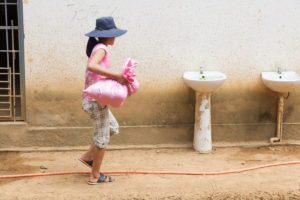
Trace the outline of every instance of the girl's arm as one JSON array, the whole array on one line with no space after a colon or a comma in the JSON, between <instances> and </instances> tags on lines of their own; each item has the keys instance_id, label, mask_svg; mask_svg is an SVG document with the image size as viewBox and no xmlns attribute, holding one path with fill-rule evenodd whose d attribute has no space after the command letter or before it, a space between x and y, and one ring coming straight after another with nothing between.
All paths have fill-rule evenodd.
<instances>
[{"instance_id":1,"label":"girl's arm","mask_svg":"<svg viewBox=\"0 0 300 200\"><path fill-rule=\"evenodd\" d=\"M106 52L105 51L104 49L97 49L94 54L90 60L87 65L87 69L95 73L117 81L122 84L128 84L129 82L123 77L122 73L114 73L107 70L99 65L99 64L104 57Z\"/></svg>"}]
</instances>

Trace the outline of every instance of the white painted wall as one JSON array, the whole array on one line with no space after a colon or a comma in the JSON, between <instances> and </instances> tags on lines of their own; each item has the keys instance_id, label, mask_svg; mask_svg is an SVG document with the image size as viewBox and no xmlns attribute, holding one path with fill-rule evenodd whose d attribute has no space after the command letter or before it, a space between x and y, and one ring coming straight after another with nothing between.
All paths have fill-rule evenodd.
<instances>
[{"instance_id":1,"label":"white painted wall","mask_svg":"<svg viewBox=\"0 0 300 200\"><path fill-rule=\"evenodd\" d=\"M138 60L137 77L141 84L141 90L122 111L116 111L130 123L137 124L140 119L133 119L134 115L128 114L136 102L140 102L139 109L144 111L150 107L152 111L145 111L143 123L157 117L161 117L161 123L190 123L194 121L193 114L185 114L186 111L193 112L193 107L189 106L191 104L190 91L183 83L182 76L185 71L198 71L200 66L204 66L205 70L218 70L226 74L228 78L223 87L218 90L214 99L220 97L223 90L236 90L267 91L260 80L260 72L264 71L275 70L277 66L300 73L300 0L188 0L184 1L176 0L83 0L25 0L24 6L26 90L28 103L33 109L36 100L35 94L49 89L52 94L58 91L80 98L83 85L86 60L85 49L87 38L83 35L95 28L95 18L112 15L118 27L129 30L127 34L117 39L114 46L110 48L110 56L113 70L118 71L128 55ZM228 110L238 111L237 109L223 105Z\"/></svg>"},{"instance_id":2,"label":"white painted wall","mask_svg":"<svg viewBox=\"0 0 300 200\"><path fill-rule=\"evenodd\" d=\"M151 88L161 84L183 84L178 79L184 71L197 70L202 65L208 70L219 70L228 74L230 80L258 77L261 70L273 70L277 66L289 69L300 70L300 1L294 0L256 0L252 1L224 0L201 1L197 0L179 1L175 0L114 0L110 1L90 0L86 1L76 0L28 0L24 7L24 13L26 57L27 80L28 85L33 79L38 79L56 82L67 80L81 81L86 60L85 53L85 46L87 38L83 35L93 29L97 17L112 15L115 19L117 26L128 30L128 34L118 39L111 52L112 67L118 68L123 62L127 56L134 56L140 63L138 71L140 80ZM28 59L34 59L30 64ZM58 70L64 73L57 74Z\"/></svg>"}]
</instances>

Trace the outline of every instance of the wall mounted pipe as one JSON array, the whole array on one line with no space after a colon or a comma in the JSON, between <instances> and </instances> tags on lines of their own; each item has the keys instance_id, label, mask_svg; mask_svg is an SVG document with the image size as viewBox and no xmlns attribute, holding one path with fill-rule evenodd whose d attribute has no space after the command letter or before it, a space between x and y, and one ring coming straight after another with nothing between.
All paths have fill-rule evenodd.
<instances>
[{"instance_id":1,"label":"wall mounted pipe","mask_svg":"<svg viewBox=\"0 0 300 200\"><path fill-rule=\"evenodd\" d=\"M283 118L284 102L284 98L283 94L280 94L278 102L277 117L277 124L276 137L269 138L271 143L280 142L282 141L282 132Z\"/></svg>"}]
</instances>

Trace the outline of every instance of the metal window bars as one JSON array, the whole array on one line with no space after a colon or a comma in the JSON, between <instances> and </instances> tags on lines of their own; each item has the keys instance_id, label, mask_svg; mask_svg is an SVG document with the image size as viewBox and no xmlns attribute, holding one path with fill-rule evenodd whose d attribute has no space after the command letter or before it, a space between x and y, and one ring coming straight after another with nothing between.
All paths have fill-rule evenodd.
<instances>
[{"instance_id":1,"label":"metal window bars","mask_svg":"<svg viewBox=\"0 0 300 200\"><path fill-rule=\"evenodd\" d=\"M15 122L16 118L16 84L15 77L16 73L15 72L15 59L16 59L14 47L14 23L12 19L11 22L11 35L12 41L11 39L11 44L12 50L11 48L12 56L12 68L8 66L9 67L1 67L0 70L2 76L7 76L7 80L6 77L1 77L0 82L1 83L5 85L5 84L9 87L6 87L0 88L0 97L7 99L8 97L8 101L1 101L0 104L2 105L0 108L0 119L5 119L9 120L13 119Z\"/></svg>"},{"instance_id":2,"label":"metal window bars","mask_svg":"<svg viewBox=\"0 0 300 200\"><path fill-rule=\"evenodd\" d=\"M9 99L6 101L1 101L0 103L1 107L0 110L1 116L0 114L0 119L6 119L11 120L12 118L12 108L11 103L12 105L11 98L11 68L9 67L0 67L0 74L1 78L0 83L3 83L8 85L8 87L1 87L0 89L0 93L1 91L0 97L4 97L4 99ZM2 77L5 76L5 78Z\"/></svg>"},{"instance_id":3,"label":"metal window bars","mask_svg":"<svg viewBox=\"0 0 300 200\"><path fill-rule=\"evenodd\" d=\"M23 40L22 5L22 0L0 0L0 121L8 121L25 120L25 107L24 109L25 101L25 84L24 75Z\"/></svg>"}]
</instances>

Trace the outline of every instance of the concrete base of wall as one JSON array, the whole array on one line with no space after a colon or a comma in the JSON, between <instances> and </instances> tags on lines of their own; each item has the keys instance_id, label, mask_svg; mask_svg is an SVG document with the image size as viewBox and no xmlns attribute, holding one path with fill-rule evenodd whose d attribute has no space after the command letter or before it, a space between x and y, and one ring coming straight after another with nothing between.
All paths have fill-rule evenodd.
<instances>
[{"instance_id":1,"label":"concrete base of wall","mask_svg":"<svg viewBox=\"0 0 300 200\"><path fill-rule=\"evenodd\" d=\"M87 146L92 142L93 128L89 127L31 127L24 123L0 123L0 148L37 147L50 147ZM194 124L186 124L188 125L148 126L128 126L120 128L120 135L112 137L110 145L118 146L135 146L148 145L152 146L171 145L192 145ZM276 124L270 123L264 124L225 124L216 124L212 125L213 146L216 143L224 142L228 144L254 142L261 142L268 143L269 139L275 135ZM290 124L288 123L283 125L283 136L284 140L300 140L300 124Z\"/></svg>"},{"instance_id":2,"label":"concrete base of wall","mask_svg":"<svg viewBox=\"0 0 300 200\"><path fill-rule=\"evenodd\" d=\"M272 144L269 142L254 141L252 142L215 142L213 148L213 153L216 149L223 148L258 148L262 147L285 146L300 146L300 140L284 140L286 141L276 144ZM187 144L170 144L148 145L114 145L112 144L108 146L107 150L113 151L116 150L133 150L162 149L193 149L193 143L189 143ZM51 151L55 152L64 151L86 151L90 146L65 146L63 147L14 147L0 148L0 152L39 152L44 151L48 152Z\"/></svg>"}]
</instances>

